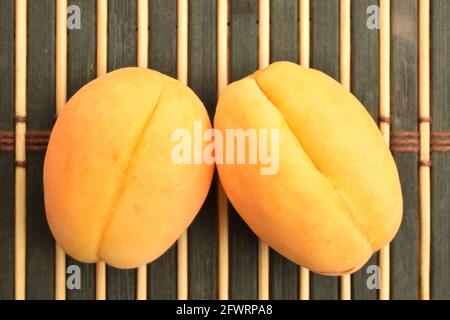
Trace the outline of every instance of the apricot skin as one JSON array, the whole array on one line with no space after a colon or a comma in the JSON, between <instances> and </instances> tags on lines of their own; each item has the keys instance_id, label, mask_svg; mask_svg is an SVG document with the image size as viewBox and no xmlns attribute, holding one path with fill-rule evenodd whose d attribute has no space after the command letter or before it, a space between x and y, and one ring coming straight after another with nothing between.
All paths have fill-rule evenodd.
<instances>
[{"instance_id":1,"label":"apricot skin","mask_svg":"<svg viewBox=\"0 0 450 320\"><path fill-rule=\"evenodd\" d=\"M133 268L154 260L167 250L187 228L199 210L208 192L212 178L214 166L205 164L174 164L171 158L171 133L177 128L186 128L193 134L194 122L201 121L205 130L211 127L208 115L202 103L191 90L174 79L152 70L137 68L125 68L110 73L87 84L69 100L58 118L51 135L44 163L44 188L46 215L51 230L59 245L71 256L83 262L103 261L117 268Z\"/></svg>"},{"instance_id":2,"label":"apricot skin","mask_svg":"<svg viewBox=\"0 0 450 320\"><path fill-rule=\"evenodd\" d=\"M219 99L213 126L223 132L228 128L280 129L279 171L274 175L260 175L261 165L249 164L240 165L226 164L217 164L220 179L226 193L234 207L253 231L273 248L292 261L313 271L328 275L339 275L350 274L363 266L373 253L389 243L397 233L402 217L402 196L398 173L393 158L375 123L360 102L336 81L321 72L286 62L276 62L267 68L228 86Z\"/></svg>"}]
</instances>

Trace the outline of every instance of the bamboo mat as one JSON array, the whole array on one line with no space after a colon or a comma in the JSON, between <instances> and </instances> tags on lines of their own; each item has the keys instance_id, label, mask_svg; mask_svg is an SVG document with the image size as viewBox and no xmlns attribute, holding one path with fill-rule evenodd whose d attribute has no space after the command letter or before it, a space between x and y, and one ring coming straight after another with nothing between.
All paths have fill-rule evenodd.
<instances>
[{"instance_id":1,"label":"bamboo mat","mask_svg":"<svg viewBox=\"0 0 450 320\"><path fill-rule=\"evenodd\" d=\"M1 0L0 5L0 233L0 299L350 299L450 299L450 68L450 1L443 0L80 0ZM205 204L187 232L159 260L135 270L118 270L102 264L82 264L65 255L54 243L45 219L42 184L42 166L50 130L65 101L87 82L108 71L127 66L147 66L165 73L189 85L203 101L212 120L218 95L228 83L239 79L276 60L289 60L324 71L353 92L362 102L377 122L398 166L404 195L404 218L398 234L392 244L374 255L360 271L346 277L326 277L315 274L288 261L255 237L228 201L216 176ZM81 271L81 290L68 290L65 283L66 266L77 265ZM81 14L81 30L67 30L66 8L70 5L79 6ZM369 266L381 267L379 290L367 288ZM368 29L366 21L376 8L380 8L379 21L381 29Z\"/></svg>"}]
</instances>

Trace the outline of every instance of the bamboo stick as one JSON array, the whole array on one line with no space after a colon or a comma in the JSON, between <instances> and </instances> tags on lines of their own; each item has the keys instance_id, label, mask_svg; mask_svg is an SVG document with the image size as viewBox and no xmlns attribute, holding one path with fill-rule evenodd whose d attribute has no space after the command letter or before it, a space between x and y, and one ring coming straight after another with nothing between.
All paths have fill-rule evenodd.
<instances>
[{"instance_id":1,"label":"bamboo stick","mask_svg":"<svg viewBox=\"0 0 450 320\"><path fill-rule=\"evenodd\" d=\"M229 296L229 245L228 210L228 200L219 179L218 182L218 193L217 197L218 205L218 285L218 299L223 300L228 300ZM218 83L218 91L219 97L227 85L228 81L228 0L219 0L218 5Z\"/></svg>"},{"instance_id":2,"label":"bamboo stick","mask_svg":"<svg viewBox=\"0 0 450 320\"><path fill-rule=\"evenodd\" d=\"M108 17L108 0L97 0L97 76L103 75L107 73L107 49Z\"/></svg>"},{"instance_id":3,"label":"bamboo stick","mask_svg":"<svg viewBox=\"0 0 450 320\"><path fill-rule=\"evenodd\" d=\"M137 0L138 12L138 28L137 32L138 40L138 50L137 54L138 58L138 67L148 68L148 37L149 39L148 30L149 23L148 20L148 0ZM136 296L137 300L147 300L147 265L144 265L137 268L137 287Z\"/></svg>"},{"instance_id":4,"label":"bamboo stick","mask_svg":"<svg viewBox=\"0 0 450 320\"><path fill-rule=\"evenodd\" d=\"M380 119L386 119L380 122L380 130L384 138L387 145L389 146L390 142L390 122L385 120L390 118L390 0L380 0L380 104L379 111ZM388 244L379 251L379 261L381 273L381 279L379 295L379 299L384 300L388 300L390 297L390 248Z\"/></svg>"},{"instance_id":5,"label":"bamboo stick","mask_svg":"<svg viewBox=\"0 0 450 320\"><path fill-rule=\"evenodd\" d=\"M430 272L431 220L431 202L430 169L431 164L430 153L430 0L423 0L419 2L419 97L420 135L420 158L419 181L420 215L420 299L425 300L430 300Z\"/></svg>"},{"instance_id":6,"label":"bamboo stick","mask_svg":"<svg viewBox=\"0 0 450 320\"><path fill-rule=\"evenodd\" d=\"M350 90L351 83L350 79L351 75L350 71L351 67L351 4L351 0L340 0L340 81L343 86L348 90Z\"/></svg>"},{"instance_id":7,"label":"bamboo stick","mask_svg":"<svg viewBox=\"0 0 450 320\"><path fill-rule=\"evenodd\" d=\"M177 46L177 72L178 80L187 85L188 79L188 0L178 0L177 9L178 13ZM188 300L188 231L185 231L180 237L178 241L177 259L177 298L180 300Z\"/></svg>"},{"instance_id":8,"label":"bamboo stick","mask_svg":"<svg viewBox=\"0 0 450 320\"><path fill-rule=\"evenodd\" d=\"M350 83L351 55L351 27L350 23L351 15L351 0L340 0L340 81L343 86L348 90L350 90ZM340 280L340 298L343 300L351 300L351 275L343 275Z\"/></svg>"},{"instance_id":9,"label":"bamboo stick","mask_svg":"<svg viewBox=\"0 0 450 320\"><path fill-rule=\"evenodd\" d=\"M258 59L259 69L262 69L268 66L270 61L270 0L259 0L259 42ZM263 300L269 299L269 247L263 240L259 239L258 244L258 299Z\"/></svg>"},{"instance_id":10,"label":"bamboo stick","mask_svg":"<svg viewBox=\"0 0 450 320\"><path fill-rule=\"evenodd\" d=\"M300 37L299 41L300 45L300 55L299 60L301 65L305 67L310 67L310 0L299 0L299 25L300 29L299 33ZM300 266L299 289L299 298L302 300L310 300L310 274L308 269Z\"/></svg>"},{"instance_id":11,"label":"bamboo stick","mask_svg":"<svg viewBox=\"0 0 450 320\"><path fill-rule=\"evenodd\" d=\"M107 27L108 4L107 0L97 0L97 77L106 74L107 70L107 35L108 25ZM106 300L106 266L105 262L101 261L96 264L96 300Z\"/></svg>"},{"instance_id":12,"label":"bamboo stick","mask_svg":"<svg viewBox=\"0 0 450 320\"><path fill-rule=\"evenodd\" d=\"M299 0L299 23L300 31L299 29L300 40L299 38L300 48L299 52L300 54L299 61L302 66L309 67L310 65L310 0Z\"/></svg>"},{"instance_id":13,"label":"bamboo stick","mask_svg":"<svg viewBox=\"0 0 450 320\"><path fill-rule=\"evenodd\" d=\"M57 0L56 3L56 94L56 115L58 115L64 106L67 98L67 0ZM66 258L63 249L56 243L55 248L55 300L66 300Z\"/></svg>"},{"instance_id":14,"label":"bamboo stick","mask_svg":"<svg viewBox=\"0 0 450 320\"><path fill-rule=\"evenodd\" d=\"M146 68L148 67L149 59L148 51L149 41L149 23L148 19L149 9L149 0L137 0L138 12L138 27L137 31L138 41L138 66Z\"/></svg>"},{"instance_id":15,"label":"bamboo stick","mask_svg":"<svg viewBox=\"0 0 450 320\"><path fill-rule=\"evenodd\" d=\"M27 91L26 83L27 61L27 0L16 0L15 15L15 48L16 52L15 59L15 127L16 134L15 155L15 257L15 300L24 300L26 297L26 171L25 167L26 155L26 127L27 103L26 99Z\"/></svg>"}]
</instances>

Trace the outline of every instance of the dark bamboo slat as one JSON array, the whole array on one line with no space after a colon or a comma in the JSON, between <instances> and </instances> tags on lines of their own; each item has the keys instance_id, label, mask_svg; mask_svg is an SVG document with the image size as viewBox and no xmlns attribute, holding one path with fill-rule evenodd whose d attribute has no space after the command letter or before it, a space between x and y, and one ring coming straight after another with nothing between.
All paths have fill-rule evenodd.
<instances>
[{"instance_id":1,"label":"dark bamboo slat","mask_svg":"<svg viewBox=\"0 0 450 320\"><path fill-rule=\"evenodd\" d=\"M54 96L55 88L55 2L51 0L38 1L28 1L28 58L27 81L27 130L50 130L53 125L55 110L56 109ZM26 299L54 299L54 258L55 244L49 230L45 215L42 174L44 154L27 152L27 184L26 188L27 200L26 225L27 229L26 252Z\"/></svg>"},{"instance_id":2,"label":"dark bamboo slat","mask_svg":"<svg viewBox=\"0 0 450 320\"><path fill-rule=\"evenodd\" d=\"M258 293L258 240L257 238L239 216L230 203L229 207L230 275L230 299L257 299ZM230 82L238 80L257 70L258 58L258 28L257 21L258 17L257 0L230 0Z\"/></svg>"},{"instance_id":3,"label":"dark bamboo slat","mask_svg":"<svg viewBox=\"0 0 450 320\"><path fill-rule=\"evenodd\" d=\"M326 73L330 76L339 81L339 0L322 1L318 0L311 0L311 67L322 71ZM338 299L339 295L339 283L338 277L323 276L316 274L311 274L311 299L318 300L331 300Z\"/></svg>"},{"instance_id":4,"label":"dark bamboo slat","mask_svg":"<svg viewBox=\"0 0 450 320\"><path fill-rule=\"evenodd\" d=\"M283 60L299 63L298 58L298 54L299 46L298 41L299 37L298 32L298 1L294 0L286 1L272 1L270 8L271 23L270 28L270 56L271 62ZM298 299L298 279L299 273L298 266L271 249L270 252L270 283L269 287L271 299Z\"/></svg>"},{"instance_id":5,"label":"dark bamboo slat","mask_svg":"<svg viewBox=\"0 0 450 320\"><path fill-rule=\"evenodd\" d=\"M401 0L391 2L391 107L392 131L398 130L417 131L418 111L418 68L417 64L418 54L418 19L417 1ZM399 171L403 194L403 203L404 207L403 220L399 231L391 246L391 299L417 299L419 295L418 284L418 258L418 238L418 158L418 154L395 154L395 158Z\"/></svg>"},{"instance_id":6,"label":"dark bamboo slat","mask_svg":"<svg viewBox=\"0 0 450 320\"><path fill-rule=\"evenodd\" d=\"M217 5L214 1L189 0L189 53L188 84L197 94L205 106L212 121L214 115L217 98L217 41L216 37L217 13ZM189 229L188 237L189 271L189 299L215 299L217 295L217 221L217 209L216 182L215 178L211 186L209 194L198 215Z\"/></svg>"},{"instance_id":7,"label":"dark bamboo slat","mask_svg":"<svg viewBox=\"0 0 450 320\"><path fill-rule=\"evenodd\" d=\"M1 178L0 189L0 241L1 245L0 256L0 299L14 299L14 189L14 154L10 154L0 153L0 174ZM0 1L0 111L0 130L13 131L13 123L12 119L14 111L14 83L12 80L14 76L14 0Z\"/></svg>"},{"instance_id":8,"label":"dark bamboo slat","mask_svg":"<svg viewBox=\"0 0 450 320\"><path fill-rule=\"evenodd\" d=\"M377 29L369 29L366 24L368 16L367 9L370 5L378 4L378 1L368 0L352 1L351 15L351 56L352 60L351 69L351 91L364 105L375 121L377 121L379 112L379 32ZM367 280L370 275L366 272L369 265L378 265L377 254L374 254L368 262L357 272L352 277L352 299L357 299L372 300L377 298L377 290L367 288Z\"/></svg>"},{"instance_id":9,"label":"dark bamboo slat","mask_svg":"<svg viewBox=\"0 0 450 320\"><path fill-rule=\"evenodd\" d=\"M132 0L108 0L108 72L120 68L133 66L137 66L137 37L136 30L137 12L136 1ZM136 291L136 270L121 270L107 266L107 299L135 299Z\"/></svg>"},{"instance_id":10,"label":"dark bamboo slat","mask_svg":"<svg viewBox=\"0 0 450 320\"><path fill-rule=\"evenodd\" d=\"M177 36L176 29L177 19L176 0L157 0L150 2L149 9L150 38L149 43L149 67L176 78L176 50ZM148 266L149 275L148 280L149 299L176 299L177 293L177 278L176 244L174 244L166 253Z\"/></svg>"},{"instance_id":11,"label":"dark bamboo slat","mask_svg":"<svg viewBox=\"0 0 450 320\"><path fill-rule=\"evenodd\" d=\"M68 99L74 94L83 86L90 81L96 78L96 38L95 34L96 26L96 5L95 0L71 0L68 5L78 5L82 14L80 31L75 29L68 32L68 69L67 71ZM83 299L81 300L95 299L95 264L89 264L81 263L67 256L67 267L74 265L80 267L81 275L81 289L66 290L67 295L67 299L74 300Z\"/></svg>"}]
</instances>

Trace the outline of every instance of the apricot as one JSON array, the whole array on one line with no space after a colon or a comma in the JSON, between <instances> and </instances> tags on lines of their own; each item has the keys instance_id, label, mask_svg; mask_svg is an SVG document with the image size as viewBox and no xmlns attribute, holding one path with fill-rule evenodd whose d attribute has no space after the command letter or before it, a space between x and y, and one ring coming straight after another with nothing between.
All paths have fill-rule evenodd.
<instances>
[{"instance_id":1,"label":"apricot","mask_svg":"<svg viewBox=\"0 0 450 320\"><path fill-rule=\"evenodd\" d=\"M269 175L261 174L262 163L247 163L241 164L217 163L219 176L224 189L232 204L252 230L270 246L290 260L315 272L328 275L340 275L349 274L359 269L373 253L390 242L398 230L402 216L402 196L398 173L392 156L375 123L360 102L340 84L322 72L286 62L277 62L262 70L229 85L219 98L213 126L218 130L237 129L279 130L279 167L276 173ZM268 143L263 149L273 147Z\"/></svg>"},{"instance_id":2,"label":"apricot","mask_svg":"<svg viewBox=\"0 0 450 320\"><path fill-rule=\"evenodd\" d=\"M46 215L51 230L58 244L72 257L83 262L103 261L117 268L133 268L154 260L170 247L187 228L199 210L209 190L214 168L212 164L195 164L173 163L171 156L172 143L171 135L174 130L182 128L193 134L194 123L200 121L204 130L211 128L209 117L202 103L190 89L176 80L155 71L141 68L126 68L112 72L93 81L82 88L69 100L58 118L51 134L44 165L44 188Z\"/></svg>"}]
</instances>

